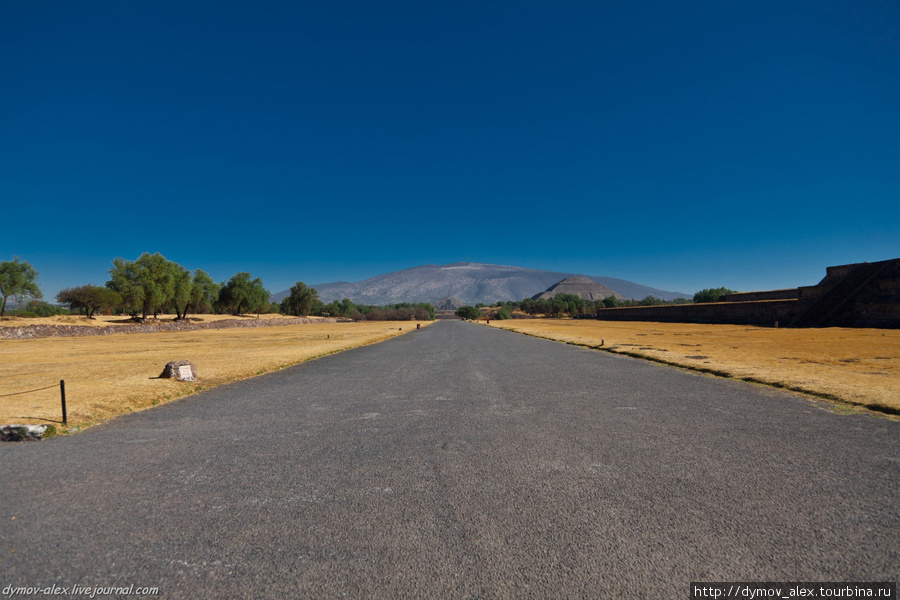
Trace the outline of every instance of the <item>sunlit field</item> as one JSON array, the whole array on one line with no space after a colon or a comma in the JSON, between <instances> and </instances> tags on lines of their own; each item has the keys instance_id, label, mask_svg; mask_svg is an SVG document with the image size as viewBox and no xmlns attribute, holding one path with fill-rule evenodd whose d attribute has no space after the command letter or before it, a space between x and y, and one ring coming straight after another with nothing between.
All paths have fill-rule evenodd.
<instances>
[{"instance_id":1,"label":"sunlit field","mask_svg":"<svg viewBox=\"0 0 900 600\"><path fill-rule=\"evenodd\" d=\"M748 326L554 319L516 320L491 321L490 325L537 336L656 360L735 378L745 379L818 395L845 403L896 413L900 412L900 330L834 328L814 329L779 329Z\"/></svg>"},{"instance_id":2,"label":"sunlit field","mask_svg":"<svg viewBox=\"0 0 900 600\"><path fill-rule=\"evenodd\" d=\"M197 391L276 370L317 357L384 340L416 329L416 322L319 323L287 326L177 332L122 334L103 336L0 340L0 424L23 423L33 425L61 419L59 380L65 380L69 426L83 426L99 422L120 414L141 409L188 395ZM198 367L199 382L184 382L158 378L166 363L175 360L190 360ZM52 386L36 393L19 394L15 393Z\"/></svg>"}]
</instances>

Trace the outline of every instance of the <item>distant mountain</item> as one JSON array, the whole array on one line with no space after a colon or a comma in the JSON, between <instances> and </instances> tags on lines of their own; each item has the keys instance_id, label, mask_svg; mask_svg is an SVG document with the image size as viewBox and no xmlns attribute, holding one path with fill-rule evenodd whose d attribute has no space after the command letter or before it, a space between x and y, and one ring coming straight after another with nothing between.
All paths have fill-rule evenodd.
<instances>
[{"instance_id":1,"label":"distant mountain","mask_svg":"<svg viewBox=\"0 0 900 600\"><path fill-rule=\"evenodd\" d=\"M466 262L459 262L446 265L426 265L389 273L352 283L347 282L327 283L311 285L318 291L321 300L325 302L347 298L358 304L382 305L403 302L422 302L433 303L449 296L468 304L485 303L529 298L546 290L551 286L569 277L585 275L506 266ZM619 293L626 298L641 299L649 295L662 299L693 296L688 294L655 289L632 282L608 277L589 277L593 280ZM279 301L288 295L288 290L273 295L273 300Z\"/></svg>"}]
</instances>

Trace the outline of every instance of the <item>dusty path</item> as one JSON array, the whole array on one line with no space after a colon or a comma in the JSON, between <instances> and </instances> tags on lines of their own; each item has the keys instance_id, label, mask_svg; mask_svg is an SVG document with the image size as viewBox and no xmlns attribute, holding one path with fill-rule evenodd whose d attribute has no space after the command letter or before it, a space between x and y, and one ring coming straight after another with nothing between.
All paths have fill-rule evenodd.
<instances>
[{"instance_id":1,"label":"dusty path","mask_svg":"<svg viewBox=\"0 0 900 600\"><path fill-rule=\"evenodd\" d=\"M687 598L689 581L898 581L900 567L900 423L866 415L838 416L793 395L742 383L709 378L638 361L459 322L442 322L411 334L207 392L156 409L129 415L79 434L38 443L0 445L0 586L158 586L164 598L609 598Z\"/></svg>"}]
</instances>

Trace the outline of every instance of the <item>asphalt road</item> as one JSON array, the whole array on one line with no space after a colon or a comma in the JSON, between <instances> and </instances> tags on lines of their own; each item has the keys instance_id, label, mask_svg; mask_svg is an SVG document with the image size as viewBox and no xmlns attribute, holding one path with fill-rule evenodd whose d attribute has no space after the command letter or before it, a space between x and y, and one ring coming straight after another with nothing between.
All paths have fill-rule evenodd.
<instances>
[{"instance_id":1,"label":"asphalt road","mask_svg":"<svg viewBox=\"0 0 900 600\"><path fill-rule=\"evenodd\" d=\"M869 415L837 415L799 396L460 322L441 322L404 336L200 394L75 434L38 443L0 444L0 586L157 586L163 598L688 598L690 581L897 581L900 577L900 423Z\"/></svg>"}]
</instances>

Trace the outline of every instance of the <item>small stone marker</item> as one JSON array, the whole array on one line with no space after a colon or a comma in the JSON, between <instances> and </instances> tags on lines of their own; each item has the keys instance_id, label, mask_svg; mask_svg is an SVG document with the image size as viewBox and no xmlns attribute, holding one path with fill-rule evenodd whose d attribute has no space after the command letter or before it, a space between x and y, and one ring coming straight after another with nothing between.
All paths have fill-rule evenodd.
<instances>
[{"instance_id":1,"label":"small stone marker","mask_svg":"<svg viewBox=\"0 0 900 600\"><path fill-rule=\"evenodd\" d=\"M182 381L196 381L198 378L196 367L189 361L184 360L180 361L174 361L167 363L163 371L160 376L162 378L173 378Z\"/></svg>"}]
</instances>

